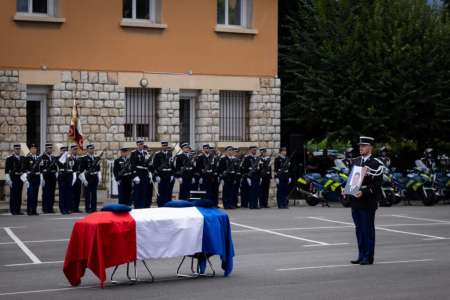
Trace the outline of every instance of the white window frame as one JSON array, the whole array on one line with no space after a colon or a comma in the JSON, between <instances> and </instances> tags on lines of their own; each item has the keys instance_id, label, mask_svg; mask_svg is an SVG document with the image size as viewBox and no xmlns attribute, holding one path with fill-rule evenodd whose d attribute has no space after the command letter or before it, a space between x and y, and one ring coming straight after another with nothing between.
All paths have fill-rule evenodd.
<instances>
[{"instance_id":1,"label":"white window frame","mask_svg":"<svg viewBox=\"0 0 450 300\"><path fill-rule=\"evenodd\" d=\"M136 0L132 0L132 17L130 18L123 18L123 20L142 21L146 20L147 21L154 23L156 23L156 1L154 0L148 0L149 2L149 19L141 19L136 18L136 8L137 8L136 4Z\"/></svg>"},{"instance_id":2,"label":"white window frame","mask_svg":"<svg viewBox=\"0 0 450 300\"><path fill-rule=\"evenodd\" d=\"M28 0L28 12L22 12L16 11L16 15L35 16L47 16L52 17L56 16L56 9L55 5L57 0L47 0L47 13L35 13L32 11L33 7L33 1L35 0Z\"/></svg>"},{"instance_id":3,"label":"white window frame","mask_svg":"<svg viewBox=\"0 0 450 300\"><path fill-rule=\"evenodd\" d=\"M235 25L229 24L229 0L224 0L225 10L224 23L218 25L222 25L230 27L244 28L248 28L250 24L248 24L247 11L247 9L248 5L247 0L241 0L241 16L240 25Z\"/></svg>"}]
</instances>

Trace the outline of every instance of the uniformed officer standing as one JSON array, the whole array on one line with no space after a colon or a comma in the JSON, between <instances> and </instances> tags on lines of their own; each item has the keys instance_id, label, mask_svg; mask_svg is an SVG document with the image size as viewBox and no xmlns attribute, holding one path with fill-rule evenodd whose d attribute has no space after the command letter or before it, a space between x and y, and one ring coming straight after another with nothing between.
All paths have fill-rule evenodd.
<instances>
[{"instance_id":1,"label":"uniformed officer standing","mask_svg":"<svg viewBox=\"0 0 450 300\"><path fill-rule=\"evenodd\" d=\"M21 211L23 181L21 180L21 176L23 172L24 157L20 155L21 148L20 144L16 144L12 147L14 148L14 153L10 156L6 158L5 167L5 179L6 183L10 188L10 211L12 215L24 215Z\"/></svg>"},{"instance_id":2,"label":"uniformed officer standing","mask_svg":"<svg viewBox=\"0 0 450 300\"><path fill-rule=\"evenodd\" d=\"M41 161L37 154L37 148L35 144L31 144L29 148L30 152L24 159L23 171L25 172L22 176L24 182L27 187L27 215L38 215L37 210L38 195L40 184L41 178L41 174L40 170L41 166Z\"/></svg>"},{"instance_id":3,"label":"uniformed officer standing","mask_svg":"<svg viewBox=\"0 0 450 300\"><path fill-rule=\"evenodd\" d=\"M358 246L358 259L350 261L353 264L359 264L364 265L373 264L374 260L375 238L375 213L378 206L378 202L382 195L381 187L382 183L383 163L372 156L374 138L365 136L361 136L359 142L360 156L354 160L354 166L366 167L367 172L364 178L359 192L354 196L347 196L351 197L352 217L354 221Z\"/></svg>"},{"instance_id":4,"label":"uniformed officer standing","mask_svg":"<svg viewBox=\"0 0 450 300\"><path fill-rule=\"evenodd\" d=\"M118 185L118 200L119 204L122 204L130 206L132 205L132 178L131 161L129 157L129 153L128 148L120 148L120 157L114 160L113 169L113 174L116 181Z\"/></svg>"},{"instance_id":5,"label":"uniformed officer standing","mask_svg":"<svg viewBox=\"0 0 450 300\"><path fill-rule=\"evenodd\" d=\"M71 151L71 155L74 161L73 171L76 177L72 187L72 209L71 209L73 213L79 213L81 212L79 208L80 201L81 195L81 181L79 177L81 170L81 166L83 158L82 157L78 155L78 145L71 145L70 149Z\"/></svg>"},{"instance_id":6,"label":"uniformed officer standing","mask_svg":"<svg viewBox=\"0 0 450 300\"><path fill-rule=\"evenodd\" d=\"M244 158L242 164L243 186L243 191L241 188L241 195L244 194L244 196L240 199L245 199L244 203L248 202L248 207L251 209L258 209L258 198L260 178L259 167L259 159L256 155L257 147L252 145L249 149L249 153ZM244 208L246 206L243 204Z\"/></svg>"},{"instance_id":7,"label":"uniformed officer standing","mask_svg":"<svg viewBox=\"0 0 450 300\"><path fill-rule=\"evenodd\" d=\"M130 158L131 167L133 179L133 193L132 197L134 205L134 208L138 209L141 208L149 208L151 205L151 190L150 183L149 162L149 158L148 154L144 149L144 140L136 140L137 149L132 152Z\"/></svg>"},{"instance_id":8,"label":"uniformed officer standing","mask_svg":"<svg viewBox=\"0 0 450 300\"><path fill-rule=\"evenodd\" d=\"M43 176L42 178L41 185L43 186L42 199L42 207L43 213L54 213L53 204L54 206L56 184L57 174L57 158L52 155L53 149L53 144L48 143L44 146L46 147L45 152L41 156L42 164L42 168L41 168Z\"/></svg>"},{"instance_id":9,"label":"uniformed officer standing","mask_svg":"<svg viewBox=\"0 0 450 300\"><path fill-rule=\"evenodd\" d=\"M231 157L232 159L232 169L234 176L234 181L232 201L232 208L238 208L239 192L241 187L241 183L242 177L241 168L242 160L240 150L239 148L233 147L232 150L233 152Z\"/></svg>"},{"instance_id":10,"label":"uniformed officer standing","mask_svg":"<svg viewBox=\"0 0 450 300\"><path fill-rule=\"evenodd\" d=\"M218 168L218 172L220 176L220 180L223 181L222 194L223 209L231 209L235 208L234 206L233 199L234 189L236 177L232 159L233 149L230 145L224 148L224 155L220 158Z\"/></svg>"},{"instance_id":11,"label":"uniformed officer standing","mask_svg":"<svg viewBox=\"0 0 450 300\"><path fill-rule=\"evenodd\" d=\"M194 169L195 167L191 152L192 149L188 143L183 143L181 146L183 152L179 154L175 158L175 164L174 162L175 169L175 173L176 177L180 184L179 199L186 200L190 200L190 192L195 182L194 173Z\"/></svg>"},{"instance_id":12,"label":"uniformed officer standing","mask_svg":"<svg viewBox=\"0 0 450 300\"><path fill-rule=\"evenodd\" d=\"M59 157L57 162L58 168L58 174L59 198L59 206L61 214L70 214L73 206L72 200L73 198L73 185L76 180L76 172L75 174L73 168L75 165L75 161L73 157L68 154L68 146L64 146L60 148L61 153Z\"/></svg>"},{"instance_id":13,"label":"uniformed officer standing","mask_svg":"<svg viewBox=\"0 0 450 300\"><path fill-rule=\"evenodd\" d=\"M290 161L287 155L287 147L280 147L279 152L279 156L275 159L274 164L275 180L277 187L277 191L276 195L278 208L283 209L288 208L288 198L287 200L288 192L288 187L291 180L290 175Z\"/></svg>"},{"instance_id":14,"label":"uniformed officer standing","mask_svg":"<svg viewBox=\"0 0 450 300\"><path fill-rule=\"evenodd\" d=\"M89 213L97 211L97 191L100 180L101 182L100 156L94 156L95 150L95 146L92 144L86 145L87 153L83 158L80 178L83 184L86 188L85 193L85 209L87 213Z\"/></svg>"},{"instance_id":15,"label":"uniformed officer standing","mask_svg":"<svg viewBox=\"0 0 450 300\"><path fill-rule=\"evenodd\" d=\"M259 195L259 206L262 208L268 208L268 203L270 184L272 177L272 161L265 148L261 148L260 151L261 154L260 159L260 177L261 179Z\"/></svg>"},{"instance_id":16,"label":"uniformed officer standing","mask_svg":"<svg viewBox=\"0 0 450 300\"><path fill-rule=\"evenodd\" d=\"M161 144L161 150L156 153L153 159L153 167L155 174L155 179L158 184L158 194L157 201L158 207L162 207L168 202L172 200L173 183L174 179L174 174L172 166L172 153L169 149L168 142L164 141Z\"/></svg>"},{"instance_id":17,"label":"uniformed officer standing","mask_svg":"<svg viewBox=\"0 0 450 300\"><path fill-rule=\"evenodd\" d=\"M202 146L202 153L198 157L196 163L197 174L198 173L200 174L199 185L200 190L206 192L206 199L210 200L217 207L218 203L214 193L214 189L218 180L217 176L213 174L215 173L214 166L215 161L214 156L210 151L210 147L208 143Z\"/></svg>"},{"instance_id":18,"label":"uniformed officer standing","mask_svg":"<svg viewBox=\"0 0 450 300\"><path fill-rule=\"evenodd\" d=\"M211 201L218 207L219 195L220 178L219 175L219 167L220 153L217 153L215 148L211 146L210 150L210 154L212 157L212 166L214 179L212 183Z\"/></svg>"}]
</instances>

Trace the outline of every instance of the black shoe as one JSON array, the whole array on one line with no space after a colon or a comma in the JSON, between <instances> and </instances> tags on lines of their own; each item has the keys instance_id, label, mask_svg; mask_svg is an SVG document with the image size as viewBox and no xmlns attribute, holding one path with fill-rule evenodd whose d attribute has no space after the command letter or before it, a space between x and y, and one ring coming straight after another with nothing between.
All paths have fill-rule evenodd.
<instances>
[{"instance_id":1,"label":"black shoe","mask_svg":"<svg viewBox=\"0 0 450 300\"><path fill-rule=\"evenodd\" d=\"M16 215L24 215L24 213L23 212L20 212L16 213Z\"/></svg>"},{"instance_id":2,"label":"black shoe","mask_svg":"<svg viewBox=\"0 0 450 300\"><path fill-rule=\"evenodd\" d=\"M361 262L362 261L358 259L356 260L352 260L350 261L352 265L353 264L360 264Z\"/></svg>"},{"instance_id":3,"label":"black shoe","mask_svg":"<svg viewBox=\"0 0 450 300\"><path fill-rule=\"evenodd\" d=\"M367 260L362 260L360 263L360 265L368 265L371 263Z\"/></svg>"},{"instance_id":4,"label":"black shoe","mask_svg":"<svg viewBox=\"0 0 450 300\"><path fill-rule=\"evenodd\" d=\"M370 263L368 264L372 264L370 265L374 264L374 259L372 256L371 258L369 258L368 262Z\"/></svg>"}]
</instances>

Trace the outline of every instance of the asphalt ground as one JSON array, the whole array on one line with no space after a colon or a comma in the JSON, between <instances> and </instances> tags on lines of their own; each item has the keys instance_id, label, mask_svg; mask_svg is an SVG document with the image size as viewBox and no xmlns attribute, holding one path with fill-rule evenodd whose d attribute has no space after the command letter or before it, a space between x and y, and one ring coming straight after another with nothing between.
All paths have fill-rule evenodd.
<instances>
[{"instance_id":1,"label":"asphalt ground","mask_svg":"<svg viewBox=\"0 0 450 300\"><path fill-rule=\"evenodd\" d=\"M131 286L126 279L124 266L120 267L115 279L121 282L114 286L109 282L101 290L98 279L88 270L79 287L71 287L65 278L62 269L66 248L74 222L83 215L0 216L0 299L327 299L450 299L450 206L441 205L432 207L415 206L411 207L401 206L379 209L376 216L377 238L375 264L368 266L351 265L349 261L357 255L350 210L340 207L325 208L319 207L292 207L287 210L270 209L252 210L243 209L228 211L233 227L233 237L235 248L234 272L228 277L223 277L218 258L212 258L218 276L212 278L185 279L175 277L179 259L148 261L156 280L154 283L140 282ZM138 262L138 275L142 280L147 278L143 265Z\"/></svg>"}]
</instances>

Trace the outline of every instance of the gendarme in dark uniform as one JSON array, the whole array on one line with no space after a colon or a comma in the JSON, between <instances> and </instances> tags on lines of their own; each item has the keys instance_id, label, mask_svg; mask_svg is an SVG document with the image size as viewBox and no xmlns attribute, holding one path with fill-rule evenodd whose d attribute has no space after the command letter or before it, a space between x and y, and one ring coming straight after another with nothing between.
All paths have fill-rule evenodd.
<instances>
[{"instance_id":1,"label":"gendarme in dark uniform","mask_svg":"<svg viewBox=\"0 0 450 300\"><path fill-rule=\"evenodd\" d=\"M77 179L73 169L75 165L75 160L72 156L68 154L68 146L64 146L60 148L61 152L57 162L58 168L58 179L59 193L59 207L61 214L70 214L72 210L73 206L72 200L73 198L73 185Z\"/></svg>"},{"instance_id":2,"label":"gendarme in dark uniform","mask_svg":"<svg viewBox=\"0 0 450 300\"><path fill-rule=\"evenodd\" d=\"M43 213L54 213L53 204L54 206L56 184L57 162L57 158L52 155L53 149L53 144L48 143L44 146L46 147L45 152L41 156L42 166L41 171L43 175L42 180L43 189L42 194L42 207Z\"/></svg>"},{"instance_id":3,"label":"gendarme in dark uniform","mask_svg":"<svg viewBox=\"0 0 450 300\"><path fill-rule=\"evenodd\" d=\"M149 208L151 205L152 190L152 186L150 182L150 166L149 155L144 149L144 140L136 140L137 149L132 152L130 157L131 163L131 167L133 174L133 195L132 197L134 205L134 208L138 209L141 208Z\"/></svg>"},{"instance_id":4,"label":"gendarme in dark uniform","mask_svg":"<svg viewBox=\"0 0 450 300\"><path fill-rule=\"evenodd\" d=\"M14 148L14 153L10 156L6 158L5 167L5 178L6 184L10 186L10 210L11 214L16 215L22 215L21 209L22 197L23 181L21 180L21 176L23 172L24 157L20 155L21 148L20 144L16 144L12 147Z\"/></svg>"},{"instance_id":5,"label":"gendarme in dark uniform","mask_svg":"<svg viewBox=\"0 0 450 300\"><path fill-rule=\"evenodd\" d=\"M132 205L132 178L131 161L128 155L128 148L120 148L120 157L114 160L113 170L113 174L116 181L118 185L118 200L119 204L122 204L130 206Z\"/></svg>"},{"instance_id":6,"label":"gendarme in dark uniform","mask_svg":"<svg viewBox=\"0 0 450 300\"><path fill-rule=\"evenodd\" d=\"M30 153L26 156L24 160L23 171L25 172L26 180L26 185L28 185L27 192L27 215L38 215L37 211L38 195L41 179L41 160L37 153L37 149L36 145L32 144L30 146Z\"/></svg>"},{"instance_id":7,"label":"gendarme in dark uniform","mask_svg":"<svg viewBox=\"0 0 450 300\"><path fill-rule=\"evenodd\" d=\"M259 150L261 154L260 161L260 176L261 180L259 194L258 196L259 200L259 206L262 208L268 208L268 202L269 196L270 184L272 177L272 162L271 157L267 155L267 149L263 148Z\"/></svg>"},{"instance_id":8,"label":"gendarme in dark uniform","mask_svg":"<svg viewBox=\"0 0 450 300\"><path fill-rule=\"evenodd\" d=\"M288 198L287 200L288 193L288 189L290 181L290 161L287 155L287 147L280 147L279 152L279 156L275 158L274 164L275 180L277 186L277 190L276 194L277 204L278 208L283 209L288 208Z\"/></svg>"},{"instance_id":9,"label":"gendarme in dark uniform","mask_svg":"<svg viewBox=\"0 0 450 300\"><path fill-rule=\"evenodd\" d=\"M217 207L218 204L215 195L214 189L218 180L217 176L215 174L215 165L214 167L215 160L214 155L210 152L210 148L209 144L205 144L202 148L203 148L203 152L198 156L196 163L197 173L200 174L199 185L199 189L206 192L206 199L210 200Z\"/></svg>"},{"instance_id":10,"label":"gendarme in dark uniform","mask_svg":"<svg viewBox=\"0 0 450 300\"><path fill-rule=\"evenodd\" d=\"M83 179L82 180L85 187L85 209L88 213L97 211L97 191L100 180L101 182L100 162L101 156L94 156L95 148L93 144L86 145L87 153L83 158L81 170Z\"/></svg>"},{"instance_id":11,"label":"gendarme in dark uniform","mask_svg":"<svg viewBox=\"0 0 450 300\"><path fill-rule=\"evenodd\" d=\"M173 152L169 151L168 142L163 141L161 144L162 149L156 153L153 159L153 167L155 175L156 182L158 182L158 192L157 201L158 207L162 207L168 202L172 200L172 195L174 179L174 174L172 164L172 153Z\"/></svg>"},{"instance_id":12,"label":"gendarme in dark uniform","mask_svg":"<svg viewBox=\"0 0 450 300\"><path fill-rule=\"evenodd\" d=\"M223 181L222 194L223 209L234 209L233 196L234 188L236 177L236 170L234 169L233 162L232 154L233 148L230 146L226 146L224 155L220 159L218 165L218 172L222 181Z\"/></svg>"},{"instance_id":13,"label":"gendarme in dark uniform","mask_svg":"<svg viewBox=\"0 0 450 300\"><path fill-rule=\"evenodd\" d=\"M373 264L374 260L375 240L375 213L378 206L378 202L381 197L382 173L383 165L381 161L373 157L372 152L372 146L375 140L371 137L361 136L359 144L361 156L353 160L353 166L358 166L367 167L368 172L364 177L360 190L360 193L355 196L349 196L351 201L352 215L355 225L356 236L358 245L358 258L350 263L364 265Z\"/></svg>"},{"instance_id":14,"label":"gendarme in dark uniform","mask_svg":"<svg viewBox=\"0 0 450 300\"><path fill-rule=\"evenodd\" d=\"M181 146L183 152L175 157L175 174L180 183L179 199L186 200L190 200L190 192L195 182L194 174L195 170L195 165L192 157L190 144L184 142Z\"/></svg>"},{"instance_id":15,"label":"gendarme in dark uniform","mask_svg":"<svg viewBox=\"0 0 450 300\"><path fill-rule=\"evenodd\" d=\"M245 156L242 162L242 166L241 170L243 178L242 180L241 195L241 199L242 207L246 207L247 202L248 204L248 208L253 209L258 209L258 196L260 180L259 165L259 159L256 155L257 147L252 145L249 149L249 154Z\"/></svg>"},{"instance_id":16,"label":"gendarme in dark uniform","mask_svg":"<svg viewBox=\"0 0 450 300\"><path fill-rule=\"evenodd\" d=\"M73 145L70 147L71 151L71 155L74 161L74 163L73 170L76 177L74 184L73 182L72 191L72 201L71 199L72 207L72 212L76 213L80 213L81 212L79 208L80 201L81 195L81 184L82 184L80 179L79 176L81 172L82 157L78 155L78 145Z\"/></svg>"}]
</instances>

